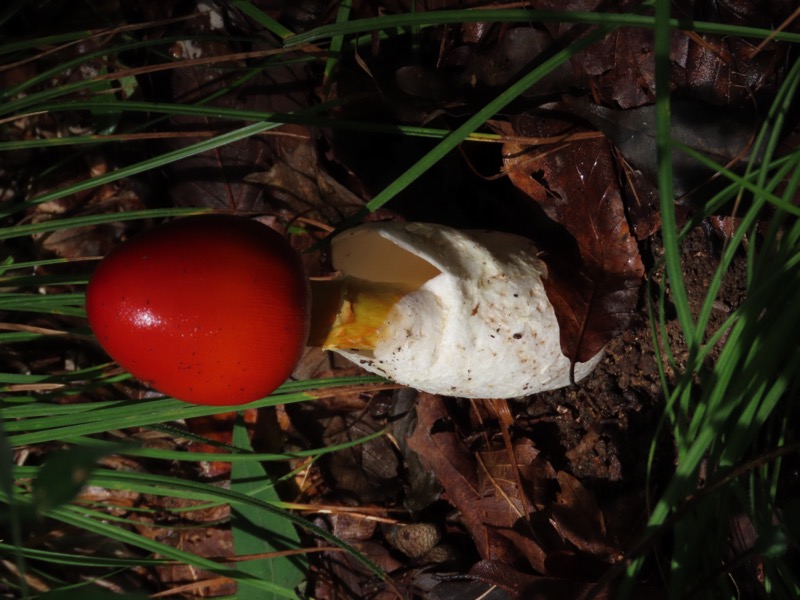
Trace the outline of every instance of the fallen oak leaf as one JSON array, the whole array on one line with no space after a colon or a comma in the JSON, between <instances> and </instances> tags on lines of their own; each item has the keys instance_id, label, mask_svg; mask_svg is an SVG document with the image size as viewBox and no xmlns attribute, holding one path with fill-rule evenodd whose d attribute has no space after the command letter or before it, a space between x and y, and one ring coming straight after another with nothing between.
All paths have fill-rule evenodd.
<instances>
[{"instance_id":1,"label":"fallen oak leaf","mask_svg":"<svg viewBox=\"0 0 800 600\"><path fill-rule=\"evenodd\" d=\"M479 581L494 585L507 591L516 600L573 600L581 597L591 591L593 600L605 600L611 597L611 590L606 586L595 588L595 583L536 575L521 572L508 565L495 561L481 560L470 568L469 576Z\"/></svg>"},{"instance_id":2,"label":"fallen oak leaf","mask_svg":"<svg viewBox=\"0 0 800 600\"><path fill-rule=\"evenodd\" d=\"M769 41L755 53L752 41L740 36L710 35L688 35L683 56L672 64L672 82L679 95L695 97L719 106L748 106L755 100L774 92L783 75L789 45ZM758 8L769 8L761 14L750 14L742 13L736 18L717 16L711 18L715 21L733 23L737 21L753 26L759 21L763 24L779 23L789 15L791 2L765 4Z\"/></svg>"},{"instance_id":3,"label":"fallen oak leaf","mask_svg":"<svg viewBox=\"0 0 800 600\"><path fill-rule=\"evenodd\" d=\"M580 574L561 578L536 575L522 572L508 565L490 560L481 560L471 567L468 576L478 581L495 586L508 592L514 600L605 600L616 597L615 588L612 584L580 580ZM645 584L636 584L631 597L658 600L666 599L666 591L662 588Z\"/></svg>"},{"instance_id":4,"label":"fallen oak leaf","mask_svg":"<svg viewBox=\"0 0 800 600\"><path fill-rule=\"evenodd\" d=\"M730 167L745 163L757 129L758 120L746 111L713 105L698 101L676 98L671 101L671 137L716 162ZM616 110L597 105L586 99L577 99L566 96L564 101L571 111L605 134L627 161L654 183L657 179L656 124L655 105L649 105L627 110ZM674 189L675 196L680 199L688 196L713 178L714 171L705 167L692 157L674 148L672 154Z\"/></svg>"},{"instance_id":5,"label":"fallen oak leaf","mask_svg":"<svg viewBox=\"0 0 800 600\"><path fill-rule=\"evenodd\" d=\"M556 502L549 506L549 519L555 530L567 541L580 551L606 562L615 562L623 557L623 552L609 543L603 514L596 502L594 496L578 479L563 471L559 471L556 476L560 489L556 495Z\"/></svg>"},{"instance_id":6,"label":"fallen oak leaf","mask_svg":"<svg viewBox=\"0 0 800 600\"><path fill-rule=\"evenodd\" d=\"M591 494L577 479L563 472L557 473L543 458L530 440L524 439L513 443L513 460L507 448L471 453L457 433L448 405L437 396L421 393L417 407L417 427L407 441L409 448L417 454L425 467L435 474L444 491L444 496L460 513L462 523L475 542L478 552L483 558L500 564L517 565L521 554L536 572L552 575L548 563L563 574L565 565L587 565L586 573L598 574L621 555L620 551L607 542L604 518Z\"/></svg>"},{"instance_id":7,"label":"fallen oak leaf","mask_svg":"<svg viewBox=\"0 0 800 600\"><path fill-rule=\"evenodd\" d=\"M482 558L515 565L521 553L535 570L543 572L546 555L542 547L528 535L518 532L517 527L520 520L520 503L513 507L497 490L494 483L487 478L481 481L477 460L465 445L456 431L446 405L440 397L420 392L417 407L417 426L407 442L409 448L417 454L426 468L434 472L444 491L444 496L460 513L462 523L474 541L478 552ZM502 482L504 494L519 503L520 494L513 479ZM522 457L517 455L517 461L523 465ZM507 456L506 451L502 449L503 456Z\"/></svg>"},{"instance_id":8,"label":"fallen oak leaf","mask_svg":"<svg viewBox=\"0 0 800 600\"><path fill-rule=\"evenodd\" d=\"M612 101L623 108L635 107L653 101L655 94L655 64L651 32L641 28L619 28L572 59L571 63L579 77L589 79L592 88L603 100ZM670 55L676 54L674 49Z\"/></svg>"},{"instance_id":9,"label":"fallen oak leaf","mask_svg":"<svg viewBox=\"0 0 800 600\"><path fill-rule=\"evenodd\" d=\"M585 362L600 352L607 342L629 326L638 301L638 292L644 273L644 267L626 219L610 145L604 139L583 139L560 144L541 153L532 155L532 149L517 142L507 142L503 148L504 166L511 181L518 189L540 205L549 218L561 225L572 238L576 247L572 253L562 244L548 253L547 247L541 257L548 265L548 277L543 280L549 298L554 307L561 331L561 351L573 361ZM514 130L513 135L559 135L565 132L565 123L552 119L538 119L536 132Z\"/></svg>"}]
</instances>

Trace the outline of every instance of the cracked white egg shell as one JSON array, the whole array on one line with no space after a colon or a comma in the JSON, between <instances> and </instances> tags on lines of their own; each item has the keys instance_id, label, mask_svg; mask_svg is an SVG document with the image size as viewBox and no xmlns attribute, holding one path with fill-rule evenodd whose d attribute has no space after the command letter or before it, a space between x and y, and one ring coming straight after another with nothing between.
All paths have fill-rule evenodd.
<instances>
[{"instance_id":1,"label":"cracked white egg shell","mask_svg":"<svg viewBox=\"0 0 800 600\"><path fill-rule=\"evenodd\" d=\"M338 353L367 370L397 382L429 393L472 398L513 398L570 385L570 360L561 352L559 326L541 280L548 273L531 240L514 234L484 231L464 231L428 223L375 223L362 225L344 232L332 240L332 266L343 274L376 282L409 283L415 290L402 297L388 312L373 350L334 349ZM585 377L601 359L600 354L589 361L575 365L575 380Z\"/></svg>"}]
</instances>

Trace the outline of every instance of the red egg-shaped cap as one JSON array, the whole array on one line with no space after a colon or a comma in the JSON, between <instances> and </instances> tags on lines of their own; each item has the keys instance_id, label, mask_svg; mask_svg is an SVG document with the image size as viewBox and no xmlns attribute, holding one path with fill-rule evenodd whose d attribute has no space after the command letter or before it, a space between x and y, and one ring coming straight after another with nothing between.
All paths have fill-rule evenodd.
<instances>
[{"instance_id":1,"label":"red egg-shaped cap","mask_svg":"<svg viewBox=\"0 0 800 600\"><path fill-rule=\"evenodd\" d=\"M212 405L238 405L269 395L288 378L302 354L308 333L309 291L301 261L285 239L269 227L252 220L233 216L205 215L183 218L142 233L114 249L99 265L86 290L86 308L90 326L104 350L131 374L167 395L192 403Z\"/></svg>"}]
</instances>

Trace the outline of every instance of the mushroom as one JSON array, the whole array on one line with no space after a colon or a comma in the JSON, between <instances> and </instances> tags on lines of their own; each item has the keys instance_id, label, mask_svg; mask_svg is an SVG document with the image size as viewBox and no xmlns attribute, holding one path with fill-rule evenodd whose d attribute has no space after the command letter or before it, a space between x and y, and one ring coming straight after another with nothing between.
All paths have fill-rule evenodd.
<instances>
[{"instance_id":1,"label":"mushroom","mask_svg":"<svg viewBox=\"0 0 800 600\"><path fill-rule=\"evenodd\" d=\"M233 216L201 216L185 218L147 232L118 247L100 264L87 289L87 315L100 344L121 366L162 392L199 404L238 405L270 394L289 376L307 342L336 352L371 372L427 392L464 397L511 398L569 385L572 362L561 352L558 323L541 281L547 270L531 240L513 234L483 231L467 232L428 223L372 223L348 230L332 239L331 251L336 277L310 282L310 292L299 260L283 237L257 222ZM600 359L599 355L574 367L575 380L585 377Z\"/></svg>"},{"instance_id":2,"label":"mushroom","mask_svg":"<svg viewBox=\"0 0 800 600\"><path fill-rule=\"evenodd\" d=\"M362 225L342 233L332 240L332 266L344 275L345 288L357 290L349 307L346 291L338 319L321 345L342 355L371 372L430 393L475 398L511 398L570 385L571 362L561 351L559 325L541 279L548 273L532 241L519 235L488 231L464 231L427 223L379 223ZM587 362L575 364L574 380L583 379L599 362L601 354ZM351 342L360 337L365 321L369 336L361 346ZM388 298L376 298L376 289L392 291ZM366 291L366 302L358 295ZM358 316L359 305L366 316Z\"/></svg>"}]
</instances>

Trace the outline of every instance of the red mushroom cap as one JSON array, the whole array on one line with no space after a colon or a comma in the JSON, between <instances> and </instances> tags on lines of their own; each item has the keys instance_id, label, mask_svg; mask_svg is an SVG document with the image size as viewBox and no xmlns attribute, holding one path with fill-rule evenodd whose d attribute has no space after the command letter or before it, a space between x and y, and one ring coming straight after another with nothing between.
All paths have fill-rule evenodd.
<instances>
[{"instance_id":1,"label":"red mushroom cap","mask_svg":"<svg viewBox=\"0 0 800 600\"><path fill-rule=\"evenodd\" d=\"M90 325L105 352L133 375L164 393L192 403L214 405L238 405L269 395L288 378L300 358L308 333L309 289L299 257L278 233L256 221L234 216L205 215L179 219L136 236L113 250L99 265L86 290L86 308Z\"/></svg>"}]
</instances>

